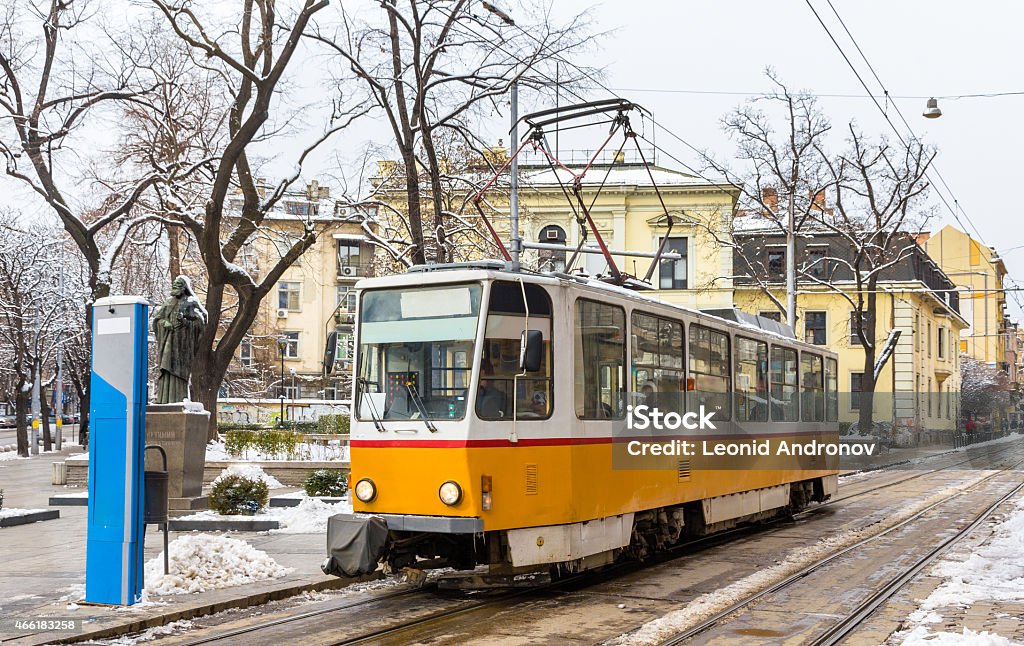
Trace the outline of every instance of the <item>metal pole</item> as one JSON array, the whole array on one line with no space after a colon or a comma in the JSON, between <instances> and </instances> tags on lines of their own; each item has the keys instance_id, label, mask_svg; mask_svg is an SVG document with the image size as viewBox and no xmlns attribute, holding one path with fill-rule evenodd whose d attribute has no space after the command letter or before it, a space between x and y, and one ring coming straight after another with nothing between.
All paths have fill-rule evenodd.
<instances>
[{"instance_id":1,"label":"metal pole","mask_svg":"<svg viewBox=\"0 0 1024 646\"><path fill-rule=\"evenodd\" d=\"M58 451L62 449L63 403L63 334L58 342L56 363L57 371L54 387L54 402L55 424L56 429L55 436L55 447ZM60 299L63 301L64 291L64 278L63 267L61 266L58 273Z\"/></svg>"},{"instance_id":2,"label":"metal pole","mask_svg":"<svg viewBox=\"0 0 1024 646\"><path fill-rule=\"evenodd\" d=\"M794 196L790 190L788 205L788 211L786 235L786 278L787 300L787 323L796 334L796 303L797 297L795 259L795 209Z\"/></svg>"},{"instance_id":3,"label":"metal pole","mask_svg":"<svg viewBox=\"0 0 1024 646\"><path fill-rule=\"evenodd\" d=\"M513 156L510 167L510 204L511 226L511 240L510 253L512 257L512 271L519 272L520 266L519 204L518 193L518 158ZM515 150L519 145L518 122L518 81L513 81L511 88L511 143L510 150Z\"/></svg>"},{"instance_id":4,"label":"metal pole","mask_svg":"<svg viewBox=\"0 0 1024 646\"><path fill-rule=\"evenodd\" d=\"M281 339L278 340L280 359L280 389L279 391L280 401L279 422L278 427L283 428L284 426L284 417L285 419L284 408L285 397L284 388L284 364L285 342Z\"/></svg>"},{"instance_id":5,"label":"metal pole","mask_svg":"<svg viewBox=\"0 0 1024 646\"><path fill-rule=\"evenodd\" d=\"M31 405L32 421L31 425L32 431L32 436L30 449L30 453L36 455L40 455L40 449L39 445L40 437L41 413L40 390L40 377L41 373L38 360L34 366L33 373L32 398Z\"/></svg>"}]
</instances>

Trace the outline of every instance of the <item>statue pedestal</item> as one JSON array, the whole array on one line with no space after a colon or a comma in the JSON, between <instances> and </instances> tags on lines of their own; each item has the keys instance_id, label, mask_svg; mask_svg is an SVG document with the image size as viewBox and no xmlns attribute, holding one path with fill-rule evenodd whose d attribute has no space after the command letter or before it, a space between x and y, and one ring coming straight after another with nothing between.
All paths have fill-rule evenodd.
<instances>
[{"instance_id":1,"label":"statue pedestal","mask_svg":"<svg viewBox=\"0 0 1024 646\"><path fill-rule=\"evenodd\" d=\"M186 505L183 499L200 499L202 492L209 413L199 403L180 403L148 405L146 415L146 443L160 446L167 452L168 481L168 496L180 508L198 508L191 503ZM145 458L145 470L162 470L163 464L158 451L147 451Z\"/></svg>"}]
</instances>

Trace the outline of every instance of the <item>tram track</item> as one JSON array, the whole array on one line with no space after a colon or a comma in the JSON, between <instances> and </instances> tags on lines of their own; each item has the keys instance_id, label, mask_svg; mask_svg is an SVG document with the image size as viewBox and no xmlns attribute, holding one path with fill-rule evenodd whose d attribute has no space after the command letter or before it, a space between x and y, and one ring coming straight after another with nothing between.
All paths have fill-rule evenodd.
<instances>
[{"instance_id":1,"label":"tram track","mask_svg":"<svg viewBox=\"0 0 1024 646\"><path fill-rule=\"evenodd\" d=\"M774 584L742 599L684 631L659 642L657 646L677 646L720 625L740 612L749 609L762 599L785 589L858 549L888 536L913 523L935 509L990 482L1024 464L1024 459L1000 470L952 494L917 511L912 515L889 527L812 563ZM811 642L817 646L830 646L840 642L854 631L883 603L894 595L921 572L934 559L971 533L1001 505L1024 489L1024 482L1020 482L977 515L969 523L891 579L881 588L860 603L849 613Z\"/></svg>"},{"instance_id":2,"label":"tram track","mask_svg":"<svg viewBox=\"0 0 1024 646\"><path fill-rule=\"evenodd\" d=\"M730 542L742 536L756 535L814 513L825 507L873 493L942 471L953 469L963 464L993 457L1005 451L1004 447L992 448L984 453L889 482L878 483L865 489L835 498L790 516L741 527L681 543L644 562L626 561L601 570L571 575L543 585L491 594L480 600L466 601L466 596L455 600L457 605L357 634L321 642L334 645L376 643L386 639L398 644L398 638L405 633L441 625L471 613L490 609L495 611L513 605L521 598L556 593L591 578L606 580L690 556L695 557L704 551ZM215 643L234 643L239 638L272 629L327 617L333 614L364 616L385 614L371 609L409 598L437 593L436 583L422 587L410 588L377 595L266 621L177 643L193 646ZM903 525L948 499L934 504L898 526ZM434 594L435 600L447 600Z\"/></svg>"}]
</instances>

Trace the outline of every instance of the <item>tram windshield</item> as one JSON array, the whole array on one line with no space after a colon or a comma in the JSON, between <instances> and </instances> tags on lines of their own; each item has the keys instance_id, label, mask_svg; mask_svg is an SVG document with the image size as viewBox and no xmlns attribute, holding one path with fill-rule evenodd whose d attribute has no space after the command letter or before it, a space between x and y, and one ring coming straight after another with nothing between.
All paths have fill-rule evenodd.
<instances>
[{"instance_id":1,"label":"tram windshield","mask_svg":"<svg viewBox=\"0 0 1024 646\"><path fill-rule=\"evenodd\" d=\"M372 421L406 419L439 420L462 419L465 415L481 301L481 286L476 284L370 291L364 293L360 310L360 347L356 399L359 419Z\"/></svg>"}]
</instances>

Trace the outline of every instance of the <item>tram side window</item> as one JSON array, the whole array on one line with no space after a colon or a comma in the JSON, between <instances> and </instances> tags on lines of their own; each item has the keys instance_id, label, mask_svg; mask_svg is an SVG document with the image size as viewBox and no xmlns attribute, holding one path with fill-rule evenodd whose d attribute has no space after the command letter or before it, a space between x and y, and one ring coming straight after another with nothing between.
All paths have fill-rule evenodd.
<instances>
[{"instance_id":1,"label":"tram side window","mask_svg":"<svg viewBox=\"0 0 1024 646\"><path fill-rule=\"evenodd\" d=\"M768 420L768 354L767 344L738 336L735 341L735 374L735 395L736 417L737 421L764 422Z\"/></svg>"},{"instance_id":2,"label":"tram side window","mask_svg":"<svg viewBox=\"0 0 1024 646\"><path fill-rule=\"evenodd\" d=\"M514 413L517 420L549 419L552 409L552 372L551 341L552 329L551 302L543 287L497 280L492 286L487 316L475 408L479 418L489 420L512 419ZM519 376L519 359L522 331L527 328L541 331L544 340L541 366L538 371ZM524 304L524 286L529 313L527 321L527 308Z\"/></svg>"},{"instance_id":3,"label":"tram side window","mask_svg":"<svg viewBox=\"0 0 1024 646\"><path fill-rule=\"evenodd\" d=\"M771 389L771 421L794 422L799 420L798 377L797 355L796 351L787 348L772 346L771 351L770 381Z\"/></svg>"},{"instance_id":4,"label":"tram side window","mask_svg":"<svg viewBox=\"0 0 1024 646\"><path fill-rule=\"evenodd\" d=\"M826 421L831 422L838 422L838 365L836 359L828 358L825 361L826 408Z\"/></svg>"},{"instance_id":5,"label":"tram side window","mask_svg":"<svg viewBox=\"0 0 1024 646\"><path fill-rule=\"evenodd\" d=\"M625 311L621 308L579 298L575 308L575 408L577 416L582 419L620 419L624 416L625 362L625 334L626 326Z\"/></svg>"},{"instance_id":6,"label":"tram side window","mask_svg":"<svg viewBox=\"0 0 1024 646\"><path fill-rule=\"evenodd\" d=\"M645 405L665 411L683 411L683 405L683 328L682 324L634 311L631 318L632 354L632 372L633 378L631 400L632 405Z\"/></svg>"},{"instance_id":7,"label":"tram side window","mask_svg":"<svg viewBox=\"0 0 1024 646\"><path fill-rule=\"evenodd\" d=\"M802 419L806 422L820 422L825 420L825 400L823 360L821 356L804 352L801 357L801 376L803 387Z\"/></svg>"},{"instance_id":8,"label":"tram side window","mask_svg":"<svg viewBox=\"0 0 1024 646\"><path fill-rule=\"evenodd\" d=\"M688 404L688 410L696 410L698 406L703 405L706 411L715 411L714 420L725 421L730 419L731 408L730 395L730 345L728 335L716 331L700 325L691 325L689 340L689 374L688 389L696 392L696 400L691 399Z\"/></svg>"}]
</instances>

